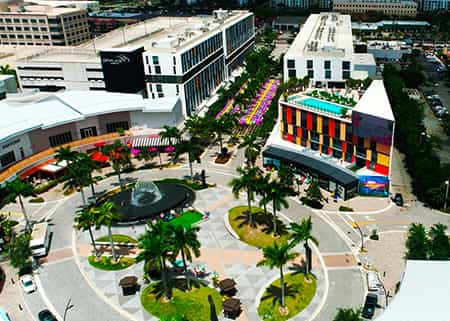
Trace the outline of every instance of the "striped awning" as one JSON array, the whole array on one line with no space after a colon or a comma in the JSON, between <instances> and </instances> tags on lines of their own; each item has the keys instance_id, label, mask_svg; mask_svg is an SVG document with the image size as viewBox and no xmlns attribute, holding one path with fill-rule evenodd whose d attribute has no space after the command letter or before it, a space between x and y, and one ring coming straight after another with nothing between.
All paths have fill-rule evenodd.
<instances>
[{"instance_id":1,"label":"striped awning","mask_svg":"<svg viewBox=\"0 0 450 321\"><path fill-rule=\"evenodd\" d=\"M131 146L134 148L147 147L165 147L170 146L170 142L168 138L161 138L160 136L154 135L150 135L152 136L141 136L133 137L131 142ZM171 143L176 144L177 140L173 139Z\"/></svg>"}]
</instances>

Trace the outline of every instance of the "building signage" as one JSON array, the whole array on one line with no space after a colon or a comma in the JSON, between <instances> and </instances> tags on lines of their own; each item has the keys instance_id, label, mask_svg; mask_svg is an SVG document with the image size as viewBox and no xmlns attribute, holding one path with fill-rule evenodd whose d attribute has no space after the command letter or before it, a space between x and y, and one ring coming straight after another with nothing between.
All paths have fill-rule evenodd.
<instances>
[{"instance_id":1,"label":"building signage","mask_svg":"<svg viewBox=\"0 0 450 321\"><path fill-rule=\"evenodd\" d=\"M106 90L110 92L133 93L137 93L141 91L145 88L145 83L143 57L144 48L142 47L132 50L116 51L118 50L102 50L100 53L105 85Z\"/></svg>"},{"instance_id":2,"label":"building signage","mask_svg":"<svg viewBox=\"0 0 450 321\"><path fill-rule=\"evenodd\" d=\"M387 197L389 194L389 181L388 177L382 176L360 176L359 178L358 191L360 195L371 196L383 196Z\"/></svg>"}]
</instances>

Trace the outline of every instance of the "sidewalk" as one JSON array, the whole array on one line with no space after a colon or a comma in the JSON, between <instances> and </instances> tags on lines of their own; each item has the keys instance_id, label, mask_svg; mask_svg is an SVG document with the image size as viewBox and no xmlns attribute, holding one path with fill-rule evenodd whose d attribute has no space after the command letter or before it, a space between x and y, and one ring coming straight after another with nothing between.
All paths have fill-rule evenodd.
<instances>
[{"instance_id":1,"label":"sidewalk","mask_svg":"<svg viewBox=\"0 0 450 321\"><path fill-rule=\"evenodd\" d=\"M9 315L12 320L29 321L33 321L24 303L22 291L19 282L16 271L7 263L2 263L1 265L6 275L5 284L3 289L0 295L0 307L6 311ZM12 280L15 280L13 285Z\"/></svg>"}]
</instances>

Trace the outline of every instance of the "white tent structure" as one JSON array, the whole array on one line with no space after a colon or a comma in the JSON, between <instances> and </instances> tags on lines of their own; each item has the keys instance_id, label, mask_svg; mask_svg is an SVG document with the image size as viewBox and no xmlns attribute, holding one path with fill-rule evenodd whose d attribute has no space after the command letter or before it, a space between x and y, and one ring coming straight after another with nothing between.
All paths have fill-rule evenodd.
<instances>
[{"instance_id":1,"label":"white tent structure","mask_svg":"<svg viewBox=\"0 0 450 321\"><path fill-rule=\"evenodd\" d=\"M385 311L376 321L450 321L450 261L432 261L408 260L399 292Z\"/></svg>"}]
</instances>

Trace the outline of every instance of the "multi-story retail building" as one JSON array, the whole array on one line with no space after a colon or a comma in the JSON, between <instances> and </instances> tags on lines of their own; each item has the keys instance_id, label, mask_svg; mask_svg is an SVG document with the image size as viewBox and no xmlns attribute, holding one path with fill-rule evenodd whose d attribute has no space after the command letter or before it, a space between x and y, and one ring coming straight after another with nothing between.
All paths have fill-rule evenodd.
<instances>
[{"instance_id":1,"label":"multi-story retail building","mask_svg":"<svg viewBox=\"0 0 450 321\"><path fill-rule=\"evenodd\" d=\"M203 106L221 84L231 76L232 71L241 65L245 55L254 45L254 15L247 11L234 11L216 10L212 16L184 17L159 17L115 30L80 46L64 50L51 49L30 55L18 61L18 73L22 87L56 91L61 89L102 90L132 93L140 92L151 99L180 98L185 115L190 115Z\"/></svg>"},{"instance_id":2,"label":"multi-story retail building","mask_svg":"<svg viewBox=\"0 0 450 321\"><path fill-rule=\"evenodd\" d=\"M74 8L57 8L49 6L31 6L11 7L9 12L0 12L0 44L10 45L47 46L64 46L77 45L90 39L90 34L87 21L87 11Z\"/></svg>"},{"instance_id":3,"label":"multi-story retail building","mask_svg":"<svg viewBox=\"0 0 450 321\"><path fill-rule=\"evenodd\" d=\"M287 81L291 77L301 78L308 77L314 86L319 86L343 88L347 79L352 78L360 78L359 71L367 70L367 76L373 76L376 66L372 55L354 54L352 34L351 20L349 15L342 15L338 13L323 13L319 14L313 14L309 16L299 33L284 57L284 80Z\"/></svg>"},{"instance_id":4,"label":"multi-story retail building","mask_svg":"<svg viewBox=\"0 0 450 321\"><path fill-rule=\"evenodd\" d=\"M336 11L344 13L356 13L379 12L385 15L400 16L416 16L418 7L417 3L413 1L391 0L356 0L358 1L350 0L333 0L333 11Z\"/></svg>"},{"instance_id":5,"label":"multi-story retail building","mask_svg":"<svg viewBox=\"0 0 450 321\"><path fill-rule=\"evenodd\" d=\"M419 3L419 8L423 11L427 12L438 11L446 11L450 10L450 0L420 0Z\"/></svg>"}]
</instances>

